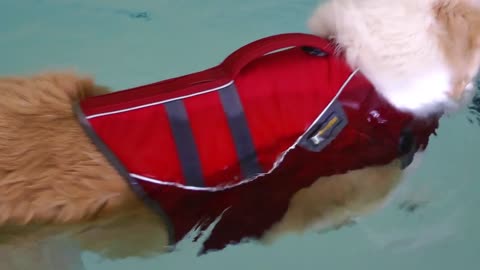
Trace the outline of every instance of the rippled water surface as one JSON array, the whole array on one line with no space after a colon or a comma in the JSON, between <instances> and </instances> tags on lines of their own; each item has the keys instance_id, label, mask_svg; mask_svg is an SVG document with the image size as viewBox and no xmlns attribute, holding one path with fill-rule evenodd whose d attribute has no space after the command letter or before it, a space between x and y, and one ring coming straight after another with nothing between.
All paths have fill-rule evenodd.
<instances>
[{"instance_id":1,"label":"rippled water surface","mask_svg":"<svg viewBox=\"0 0 480 270\"><path fill-rule=\"evenodd\" d=\"M27 74L46 69L72 68L95 76L99 82L118 90L192 72L215 65L231 52L240 46L263 36L285 32L306 31L305 20L317 2L313 0L138 0L1 0L0 5L0 74ZM480 183L477 170L480 147L480 98L476 98L471 107L460 114L443 119L438 136L433 139L421 167L406 181L386 208L348 227L322 235L314 233L287 237L271 247L262 247L250 242L201 257L195 257L197 246L183 242L179 252L147 260L129 259L112 262L102 260L93 254L85 253L78 257L73 249L71 253L70 269L106 270L141 269L311 269L388 269L392 270L417 269L477 269L477 258L480 254L480 219L478 214Z\"/></svg>"}]
</instances>

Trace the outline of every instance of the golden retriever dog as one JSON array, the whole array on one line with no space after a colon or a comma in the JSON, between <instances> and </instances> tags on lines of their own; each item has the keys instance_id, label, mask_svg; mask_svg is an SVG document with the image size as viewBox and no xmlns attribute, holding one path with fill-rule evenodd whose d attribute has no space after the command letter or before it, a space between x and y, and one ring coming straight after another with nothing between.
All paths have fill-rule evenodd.
<instances>
[{"instance_id":1,"label":"golden retriever dog","mask_svg":"<svg viewBox=\"0 0 480 270\"><path fill-rule=\"evenodd\" d=\"M70 72L51 72L36 75L0 78L0 246L25 246L56 235L66 235L79 242L83 249L95 252L109 258L152 255L167 251L167 234L165 222L139 200L127 183L110 164L85 133L72 110L72 104L87 97L109 92L108 88L96 85L93 79ZM480 0L332 0L320 4L307 23L314 34L331 39L344 54L352 69L358 68L374 85L381 95L400 110L406 110L422 118L437 112L454 109L466 103L473 92L472 82L480 65ZM400 182L404 173L396 160L390 164L351 171L345 174L319 178L313 185L299 191L292 197L285 215L260 240L267 244L285 233L299 233L313 228L324 229L339 226L380 207Z\"/></svg>"}]
</instances>

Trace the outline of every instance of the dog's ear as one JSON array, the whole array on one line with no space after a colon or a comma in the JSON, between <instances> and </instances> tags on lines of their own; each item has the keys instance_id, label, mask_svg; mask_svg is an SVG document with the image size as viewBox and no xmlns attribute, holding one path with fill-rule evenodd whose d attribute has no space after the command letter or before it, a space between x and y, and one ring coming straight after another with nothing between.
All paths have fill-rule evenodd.
<instances>
[{"instance_id":1,"label":"dog's ear","mask_svg":"<svg viewBox=\"0 0 480 270\"><path fill-rule=\"evenodd\" d=\"M443 45L446 45L448 50L472 50L480 47L480 5L479 7L472 5L472 2L480 3L480 0L462 0L458 1L452 0L438 0L434 5L433 9L437 24L440 26L438 33L442 41Z\"/></svg>"},{"instance_id":2,"label":"dog's ear","mask_svg":"<svg viewBox=\"0 0 480 270\"><path fill-rule=\"evenodd\" d=\"M454 73L452 81L453 85L452 95L457 99L462 96L465 88L478 70L480 63L480 6L477 6L480 0L437 0L433 6L433 10L436 22L435 23L437 27L435 27L439 42L448 63Z\"/></svg>"}]
</instances>

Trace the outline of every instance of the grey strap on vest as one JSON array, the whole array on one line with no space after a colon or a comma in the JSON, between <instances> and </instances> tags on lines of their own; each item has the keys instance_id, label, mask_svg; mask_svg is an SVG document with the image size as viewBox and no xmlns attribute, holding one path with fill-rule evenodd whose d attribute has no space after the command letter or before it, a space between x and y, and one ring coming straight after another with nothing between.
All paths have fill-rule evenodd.
<instances>
[{"instance_id":1,"label":"grey strap on vest","mask_svg":"<svg viewBox=\"0 0 480 270\"><path fill-rule=\"evenodd\" d=\"M237 156L240 162L243 178L249 178L263 172L258 160L257 155L252 137L249 129L247 120L245 116L242 104L236 88L234 84L232 84L221 90L219 93L223 108L228 120L228 122L236 149Z\"/></svg>"},{"instance_id":2,"label":"grey strap on vest","mask_svg":"<svg viewBox=\"0 0 480 270\"><path fill-rule=\"evenodd\" d=\"M195 141L186 110L182 100L176 100L165 104L166 109L170 123L171 128L180 160L181 166L187 185L198 187L205 187L201 163Z\"/></svg>"}]
</instances>

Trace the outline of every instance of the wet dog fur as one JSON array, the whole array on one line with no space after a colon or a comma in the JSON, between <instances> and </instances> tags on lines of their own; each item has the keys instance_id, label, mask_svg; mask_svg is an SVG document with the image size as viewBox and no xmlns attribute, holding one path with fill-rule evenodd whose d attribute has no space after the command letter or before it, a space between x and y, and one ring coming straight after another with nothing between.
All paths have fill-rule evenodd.
<instances>
[{"instance_id":1,"label":"wet dog fur","mask_svg":"<svg viewBox=\"0 0 480 270\"><path fill-rule=\"evenodd\" d=\"M72 111L72 103L83 98L109 92L108 88L96 85L93 79L70 72L51 72L38 75L0 78L0 246L24 247L55 235L65 234L79 242L83 249L95 252L109 258L154 255L165 251L166 233L163 221L139 201L128 186L91 142L78 123ZM473 88L471 83L480 64L480 0L363 0L332 0L319 5L308 22L311 31L320 36L332 38L345 53L352 68L359 68L394 106L414 113L421 118L433 113L458 107L468 100ZM375 210L382 205L401 180L403 173L397 160L391 164L352 171L342 175L321 178L309 187L297 192L283 218L266 233L262 241L267 244L287 233L301 233L312 228L321 229L340 225Z\"/></svg>"}]
</instances>

